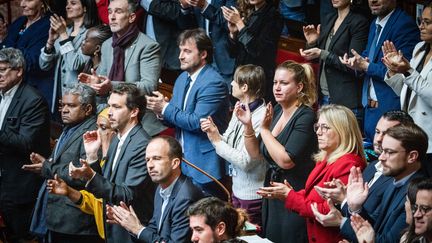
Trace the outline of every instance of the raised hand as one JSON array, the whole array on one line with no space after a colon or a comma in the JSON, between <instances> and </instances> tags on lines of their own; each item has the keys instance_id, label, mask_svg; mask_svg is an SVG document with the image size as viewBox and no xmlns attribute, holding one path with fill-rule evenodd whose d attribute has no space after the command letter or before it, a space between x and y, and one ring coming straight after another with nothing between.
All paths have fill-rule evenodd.
<instances>
[{"instance_id":1,"label":"raised hand","mask_svg":"<svg viewBox=\"0 0 432 243\"><path fill-rule=\"evenodd\" d=\"M95 70L92 67L91 72L91 74L84 73L80 73L78 76L78 80L83 83L89 84L97 84L101 82L101 78L97 75Z\"/></svg>"},{"instance_id":2,"label":"raised hand","mask_svg":"<svg viewBox=\"0 0 432 243\"><path fill-rule=\"evenodd\" d=\"M312 60L320 57L321 52L322 50L318 48L314 47L316 48L306 49L308 50L299 49L299 54L307 60Z\"/></svg>"},{"instance_id":3,"label":"raised hand","mask_svg":"<svg viewBox=\"0 0 432 243\"><path fill-rule=\"evenodd\" d=\"M95 173L93 170L89 165L86 160L82 159L80 159L81 167L75 167L71 161L69 164L69 176L75 179L81 179L87 181L91 179L93 177Z\"/></svg>"},{"instance_id":4,"label":"raised hand","mask_svg":"<svg viewBox=\"0 0 432 243\"><path fill-rule=\"evenodd\" d=\"M382 61L387 68L388 68L390 76L392 76L396 73L404 73L408 71L411 67L409 61L404 57L402 52L401 51L397 51L396 48L393 43L389 41L385 41L382 46L383 56Z\"/></svg>"},{"instance_id":5,"label":"raised hand","mask_svg":"<svg viewBox=\"0 0 432 243\"><path fill-rule=\"evenodd\" d=\"M316 220L321 224L326 227L339 227L341 224L343 217L341 213L334 205L331 199L327 199L327 202L329 206L330 210L327 214L321 214L318 209L317 203L315 202L311 204L311 208Z\"/></svg>"},{"instance_id":6,"label":"raised hand","mask_svg":"<svg viewBox=\"0 0 432 243\"><path fill-rule=\"evenodd\" d=\"M314 25L306 25L308 26L303 26L303 32L306 40L309 45L315 44L319 38L320 30L321 25L318 25L316 29Z\"/></svg>"},{"instance_id":7,"label":"raised hand","mask_svg":"<svg viewBox=\"0 0 432 243\"><path fill-rule=\"evenodd\" d=\"M242 31L240 30L245 26L243 21L238 10L235 7L231 6L231 8L224 6L221 7L224 18L230 23L235 24L235 27L236 25L238 31Z\"/></svg>"},{"instance_id":8,"label":"raised hand","mask_svg":"<svg viewBox=\"0 0 432 243\"><path fill-rule=\"evenodd\" d=\"M96 76L99 78L99 82L95 83L90 83L89 86L95 90L98 95L102 95L102 96L106 95L110 94L109 93L112 89L112 85L111 81L108 77L101 75ZM91 80L92 81L93 81L94 75L91 76L93 76Z\"/></svg>"},{"instance_id":9,"label":"raised hand","mask_svg":"<svg viewBox=\"0 0 432 243\"><path fill-rule=\"evenodd\" d=\"M370 223L366 220L364 220L361 216L357 214L353 214L351 217L351 225L356 235L358 242L367 243L374 243L375 233L373 228Z\"/></svg>"},{"instance_id":10,"label":"raised hand","mask_svg":"<svg viewBox=\"0 0 432 243\"><path fill-rule=\"evenodd\" d=\"M120 202L120 206L115 206L111 207L111 212L110 212L115 222L119 224L128 231L135 235L137 235L142 228L144 227L139 220L132 206L127 207L127 206L124 202Z\"/></svg>"},{"instance_id":11,"label":"raised hand","mask_svg":"<svg viewBox=\"0 0 432 243\"><path fill-rule=\"evenodd\" d=\"M93 130L95 131L88 131L83 134L83 143L86 154L87 160L91 162L98 160L98 154L97 156L98 151L101 146L101 139L97 130Z\"/></svg>"},{"instance_id":12,"label":"raised hand","mask_svg":"<svg viewBox=\"0 0 432 243\"><path fill-rule=\"evenodd\" d=\"M263 120L261 126L261 130L269 130L270 128L271 123L273 119L273 108L271 102L269 102L266 107L266 112Z\"/></svg>"},{"instance_id":13,"label":"raised hand","mask_svg":"<svg viewBox=\"0 0 432 243\"><path fill-rule=\"evenodd\" d=\"M64 182L61 178L60 179L56 173L54 176L54 179L49 179L47 182L47 189L49 193L58 195L67 196L68 194L68 190L69 188L65 181Z\"/></svg>"},{"instance_id":14,"label":"raised hand","mask_svg":"<svg viewBox=\"0 0 432 243\"><path fill-rule=\"evenodd\" d=\"M363 179L361 171L359 167L353 167L350 169L350 173L348 181L346 196L348 205L350 210L352 211L356 211L360 209L365 201L368 195L369 188L367 182L364 182Z\"/></svg>"},{"instance_id":15,"label":"raised hand","mask_svg":"<svg viewBox=\"0 0 432 243\"><path fill-rule=\"evenodd\" d=\"M343 182L338 179L334 179L330 182L326 182L323 184L327 187L323 187L315 186L314 188L322 198L326 199L330 199L334 202L340 204L341 204L346 197L346 187Z\"/></svg>"},{"instance_id":16,"label":"raised hand","mask_svg":"<svg viewBox=\"0 0 432 243\"><path fill-rule=\"evenodd\" d=\"M50 17L50 29L52 29L57 35L61 37L61 40L64 40L68 38L69 37L66 31L67 27L67 24L65 20L62 16L57 16L59 15L55 14Z\"/></svg>"},{"instance_id":17,"label":"raised hand","mask_svg":"<svg viewBox=\"0 0 432 243\"><path fill-rule=\"evenodd\" d=\"M289 193L293 188L292 187L287 181L288 180L284 180L284 183L274 182L270 182L271 187L260 187L258 191L257 190L257 194L265 198L275 198L284 201Z\"/></svg>"},{"instance_id":18,"label":"raised hand","mask_svg":"<svg viewBox=\"0 0 432 243\"><path fill-rule=\"evenodd\" d=\"M354 70L360 71L364 72L367 71L369 64L369 59L363 57L359 54L353 49L351 49L351 54L352 52L353 56L354 57L348 58L348 54L344 54L344 56L339 58L339 59L343 65L344 64L348 67Z\"/></svg>"},{"instance_id":19,"label":"raised hand","mask_svg":"<svg viewBox=\"0 0 432 243\"><path fill-rule=\"evenodd\" d=\"M207 116L209 117L205 119L205 118L200 122L201 130L206 133L209 139L212 143L218 142L222 139L221 138L219 131L217 127L210 116Z\"/></svg>"},{"instance_id":20,"label":"raised hand","mask_svg":"<svg viewBox=\"0 0 432 243\"><path fill-rule=\"evenodd\" d=\"M251 113L249 108L248 104L243 104L239 101L237 101L234 108L234 113L241 123L246 126L246 125L250 125L252 127Z\"/></svg>"},{"instance_id":21,"label":"raised hand","mask_svg":"<svg viewBox=\"0 0 432 243\"><path fill-rule=\"evenodd\" d=\"M30 154L30 161L33 163L29 165L27 164L26 164L21 167L24 170L29 171L31 172L40 174L43 166L43 164L46 159L42 156L39 154L34 152Z\"/></svg>"},{"instance_id":22,"label":"raised hand","mask_svg":"<svg viewBox=\"0 0 432 243\"><path fill-rule=\"evenodd\" d=\"M150 96L146 95L147 106L145 107L150 110L151 110L158 115L161 115L162 113L163 108L166 104L167 103L167 99L163 94L158 91L153 91L153 96Z\"/></svg>"}]
</instances>

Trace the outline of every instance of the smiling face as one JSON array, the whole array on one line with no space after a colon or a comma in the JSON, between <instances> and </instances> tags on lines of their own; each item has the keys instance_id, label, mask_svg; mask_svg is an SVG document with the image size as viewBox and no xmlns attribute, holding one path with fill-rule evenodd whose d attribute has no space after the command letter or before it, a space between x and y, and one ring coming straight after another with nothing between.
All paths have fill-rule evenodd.
<instances>
[{"instance_id":1,"label":"smiling face","mask_svg":"<svg viewBox=\"0 0 432 243\"><path fill-rule=\"evenodd\" d=\"M34 18L41 15L42 13L43 4L42 0L21 0L20 5L23 11L22 14L23 16L27 16L29 18Z\"/></svg>"},{"instance_id":2,"label":"smiling face","mask_svg":"<svg viewBox=\"0 0 432 243\"><path fill-rule=\"evenodd\" d=\"M416 204L419 209L416 210L414 214L415 232L418 235L426 234L431 236L432 232L432 211L430 210L432 207L432 191L428 190L419 190L417 193L416 200ZM427 209L424 211L422 210Z\"/></svg>"},{"instance_id":3,"label":"smiling face","mask_svg":"<svg viewBox=\"0 0 432 243\"><path fill-rule=\"evenodd\" d=\"M111 31L119 36L122 36L128 29L130 24L134 22L136 17L135 13L130 13L128 7L129 9L128 1L126 0L115 0L110 2L108 9L109 19L109 23Z\"/></svg>"},{"instance_id":4,"label":"smiling face","mask_svg":"<svg viewBox=\"0 0 432 243\"><path fill-rule=\"evenodd\" d=\"M296 102L298 94L302 91L303 85L304 84L298 83L294 80L294 73L290 70L284 68L280 68L276 70L273 83L273 92L276 102L281 103L287 103L291 104L292 102Z\"/></svg>"},{"instance_id":5,"label":"smiling face","mask_svg":"<svg viewBox=\"0 0 432 243\"><path fill-rule=\"evenodd\" d=\"M327 153L325 154L330 154L334 151L336 150L340 143L340 140L338 135L336 131L330 127L330 125L327 120L322 114L318 120L316 132L318 139L318 141L319 149L324 151Z\"/></svg>"},{"instance_id":6,"label":"smiling face","mask_svg":"<svg viewBox=\"0 0 432 243\"><path fill-rule=\"evenodd\" d=\"M423 12L422 15L422 20L419 26L420 32L420 36L421 40L426 42L430 44L432 43L432 8L428 7L426 7Z\"/></svg>"},{"instance_id":7,"label":"smiling face","mask_svg":"<svg viewBox=\"0 0 432 243\"><path fill-rule=\"evenodd\" d=\"M85 10L80 0L69 0L67 1L66 10L67 18L72 19L76 19L83 18Z\"/></svg>"}]
</instances>

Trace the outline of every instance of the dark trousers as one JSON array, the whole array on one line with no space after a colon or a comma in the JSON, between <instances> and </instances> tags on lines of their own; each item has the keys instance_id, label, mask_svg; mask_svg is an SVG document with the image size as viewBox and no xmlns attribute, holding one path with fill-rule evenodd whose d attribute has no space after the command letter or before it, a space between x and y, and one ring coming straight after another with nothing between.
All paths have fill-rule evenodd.
<instances>
[{"instance_id":1,"label":"dark trousers","mask_svg":"<svg viewBox=\"0 0 432 243\"><path fill-rule=\"evenodd\" d=\"M34 202L23 204L19 204L9 201L0 201L0 209L4 219L5 227L5 235L8 242L15 243L26 242L34 237L29 233L31 217L34 205Z\"/></svg>"}]
</instances>

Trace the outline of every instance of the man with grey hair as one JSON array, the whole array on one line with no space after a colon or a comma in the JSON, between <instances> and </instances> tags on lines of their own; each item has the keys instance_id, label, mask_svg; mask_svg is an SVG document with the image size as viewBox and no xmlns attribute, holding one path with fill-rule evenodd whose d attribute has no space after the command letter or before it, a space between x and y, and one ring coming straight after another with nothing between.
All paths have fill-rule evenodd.
<instances>
[{"instance_id":1,"label":"man with grey hair","mask_svg":"<svg viewBox=\"0 0 432 243\"><path fill-rule=\"evenodd\" d=\"M115 0L110 2L108 9L109 17L109 26L114 35L104 42L101 48L102 58L99 68L92 75L81 73L79 76L80 81L88 83L97 92L100 97L104 97L105 103L110 91L112 91L114 86L124 82L133 83L146 95L150 95L156 90L160 72L161 65L159 44L144 34L140 32L136 24L136 16L135 12L138 6L137 0ZM147 111L141 122L145 131L151 136L157 135L165 128L152 111Z\"/></svg>"},{"instance_id":2,"label":"man with grey hair","mask_svg":"<svg viewBox=\"0 0 432 243\"><path fill-rule=\"evenodd\" d=\"M38 190L42 182L38 176L21 169L25 164L30 164L29 155L33 150L45 156L49 154L49 110L46 100L35 89L23 82L25 66L25 61L23 55L20 50L11 48L0 49L0 213L2 214L6 224L6 237L9 242L19 242L29 238L29 223L34 204L36 200Z\"/></svg>"},{"instance_id":3,"label":"man with grey hair","mask_svg":"<svg viewBox=\"0 0 432 243\"><path fill-rule=\"evenodd\" d=\"M78 83L65 89L62 99L61 117L64 124L64 129L49 159L46 159L39 154L33 153L30 155L33 165L25 166L24 169L36 172L40 172L45 179L53 179L56 174L70 186L77 190L81 190L85 188L85 181L71 178L68 174L68 169L69 163L80 166L80 158L85 158L85 152L83 144L83 134L87 131L96 129L95 104L96 92L85 84ZM51 194L46 193L46 184L44 183L40 190L36 209L35 212L43 212L38 216L46 215L46 225L48 232L48 237L54 242L81 242L79 243L87 242L91 243L96 242L101 242L97 232L95 221L93 216L84 213L72 203L67 198ZM38 217L36 213L34 219Z\"/></svg>"}]
</instances>

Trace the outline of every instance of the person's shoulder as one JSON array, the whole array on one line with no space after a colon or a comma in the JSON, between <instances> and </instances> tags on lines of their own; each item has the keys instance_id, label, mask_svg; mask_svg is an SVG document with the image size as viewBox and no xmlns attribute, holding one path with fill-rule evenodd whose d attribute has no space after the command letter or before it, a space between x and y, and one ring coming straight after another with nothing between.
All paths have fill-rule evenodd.
<instances>
[{"instance_id":1,"label":"person's shoulder","mask_svg":"<svg viewBox=\"0 0 432 243\"><path fill-rule=\"evenodd\" d=\"M137 42L145 45L155 45L159 46L158 42L154 40L145 34L141 32L140 31L137 38Z\"/></svg>"},{"instance_id":2,"label":"person's shoulder","mask_svg":"<svg viewBox=\"0 0 432 243\"><path fill-rule=\"evenodd\" d=\"M195 201L199 199L204 197L204 194L203 194L201 189L194 184L191 178L182 174L179 178L177 182L177 183L181 183L178 193L178 196L188 200Z\"/></svg>"}]
</instances>

